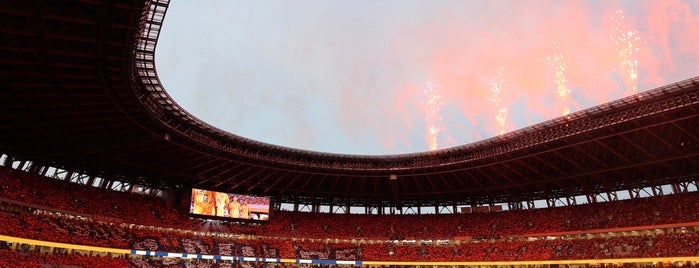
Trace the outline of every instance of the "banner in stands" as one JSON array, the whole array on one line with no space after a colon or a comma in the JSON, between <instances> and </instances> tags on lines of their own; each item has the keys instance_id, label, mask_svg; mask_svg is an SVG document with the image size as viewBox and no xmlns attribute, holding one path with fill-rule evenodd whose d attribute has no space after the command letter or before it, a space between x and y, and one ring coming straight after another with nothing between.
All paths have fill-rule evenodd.
<instances>
[{"instance_id":1,"label":"banner in stands","mask_svg":"<svg viewBox=\"0 0 699 268\"><path fill-rule=\"evenodd\" d=\"M197 215L209 216L226 218L265 221L269 220L270 203L270 199L266 197L243 195L226 193L199 189L193 188L192 191L190 207L190 213Z\"/></svg>"}]
</instances>

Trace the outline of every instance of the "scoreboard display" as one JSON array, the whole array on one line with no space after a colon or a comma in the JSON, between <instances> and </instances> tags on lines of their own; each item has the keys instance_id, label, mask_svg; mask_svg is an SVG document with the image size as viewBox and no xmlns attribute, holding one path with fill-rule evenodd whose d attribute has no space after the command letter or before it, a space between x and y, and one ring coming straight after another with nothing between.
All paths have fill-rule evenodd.
<instances>
[{"instance_id":1,"label":"scoreboard display","mask_svg":"<svg viewBox=\"0 0 699 268\"><path fill-rule=\"evenodd\" d=\"M260 221L268 221L270 209L270 198L256 196L236 194L213 191L193 188L192 190L190 206L190 214L197 215L233 219Z\"/></svg>"}]
</instances>

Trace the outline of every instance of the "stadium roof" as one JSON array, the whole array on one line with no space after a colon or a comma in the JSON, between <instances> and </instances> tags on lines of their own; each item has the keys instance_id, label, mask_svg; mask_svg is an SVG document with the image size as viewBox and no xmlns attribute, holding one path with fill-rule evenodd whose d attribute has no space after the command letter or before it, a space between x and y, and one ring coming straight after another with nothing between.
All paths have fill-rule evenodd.
<instances>
[{"instance_id":1,"label":"stadium roof","mask_svg":"<svg viewBox=\"0 0 699 268\"><path fill-rule=\"evenodd\" d=\"M105 177L159 187L190 187L273 196L278 202L317 197L318 202L402 205L420 203L469 204L519 201L567 196L667 183L699 174L699 76L479 142L430 152L395 155L350 155L313 152L261 143L220 130L187 113L170 98L158 79L153 57L158 35L167 7L167 1L111 1L85 1L70 2L9 1L0 6L0 39L0 151L13 157Z\"/></svg>"}]
</instances>

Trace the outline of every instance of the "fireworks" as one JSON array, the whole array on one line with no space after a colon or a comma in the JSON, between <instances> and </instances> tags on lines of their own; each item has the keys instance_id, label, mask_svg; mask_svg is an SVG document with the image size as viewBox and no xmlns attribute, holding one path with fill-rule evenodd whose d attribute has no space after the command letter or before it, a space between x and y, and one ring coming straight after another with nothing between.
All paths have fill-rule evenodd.
<instances>
[{"instance_id":1,"label":"fireworks","mask_svg":"<svg viewBox=\"0 0 699 268\"><path fill-rule=\"evenodd\" d=\"M440 90L439 85L431 82L427 82L427 87L424 91L425 98L423 100L423 104L426 110L427 141L431 150L435 150L438 148L437 139L438 134L440 131L441 118L440 113L441 106L444 104Z\"/></svg>"},{"instance_id":2,"label":"fireworks","mask_svg":"<svg viewBox=\"0 0 699 268\"><path fill-rule=\"evenodd\" d=\"M547 63L553 68L553 71L555 80L557 97L563 106L562 113L563 116L568 115L570 112L568 101L571 91L568 87L568 79L566 75L566 70L569 64L568 55L561 48L558 42L554 41L551 45L551 47L554 51L552 55L546 58Z\"/></svg>"},{"instance_id":3,"label":"fireworks","mask_svg":"<svg viewBox=\"0 0 699 268\"><path fill-rule=\"evenodd\" d=\"M638 45L641 41L638 31L634 29L624 30L622 26L622 23L625 18L623 10L617 10L612 18L614 24L610 38L615 44L617 55L620 57L621 61L619 68L624 80L625 84L632 94L637 92L638 62L636 58L636 54L640 49Z\"/></svg>"},{"instance_id":4,"label":"fireworks","mask_svg":"<svg viewBox=\"0 0 699 268\"><path fill-rule=\"evenodd\" d=\"M490 79L489 82L491 93L490 101L494 103L497 111L495 118L499 128L499 134L501 135L505 133L505 127L508 111L508 109L504 105L503 97L508 94L506 86L504 82L503 73L503 68L497 68L495 76Z\"/></svg>"}]
</instances>

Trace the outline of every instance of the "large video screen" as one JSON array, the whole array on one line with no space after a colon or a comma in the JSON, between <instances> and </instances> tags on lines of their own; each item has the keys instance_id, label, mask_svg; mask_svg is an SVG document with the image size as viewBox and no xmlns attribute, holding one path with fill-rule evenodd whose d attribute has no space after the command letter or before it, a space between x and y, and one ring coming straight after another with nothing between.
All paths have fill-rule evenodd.
<instances>
[{"instance_id":1,"label":"large video screen","mask_svg":"<svg viewBox=\"0 0 699 268\"><path fill-rule=\"evenodd\" d=\"M269 220L270 202L270 198L263 197L226 193L199 189L193 188L192 191L190 207L190 213L198 215L237 219L263 221Z\"/></svg>"}]
</instances>

